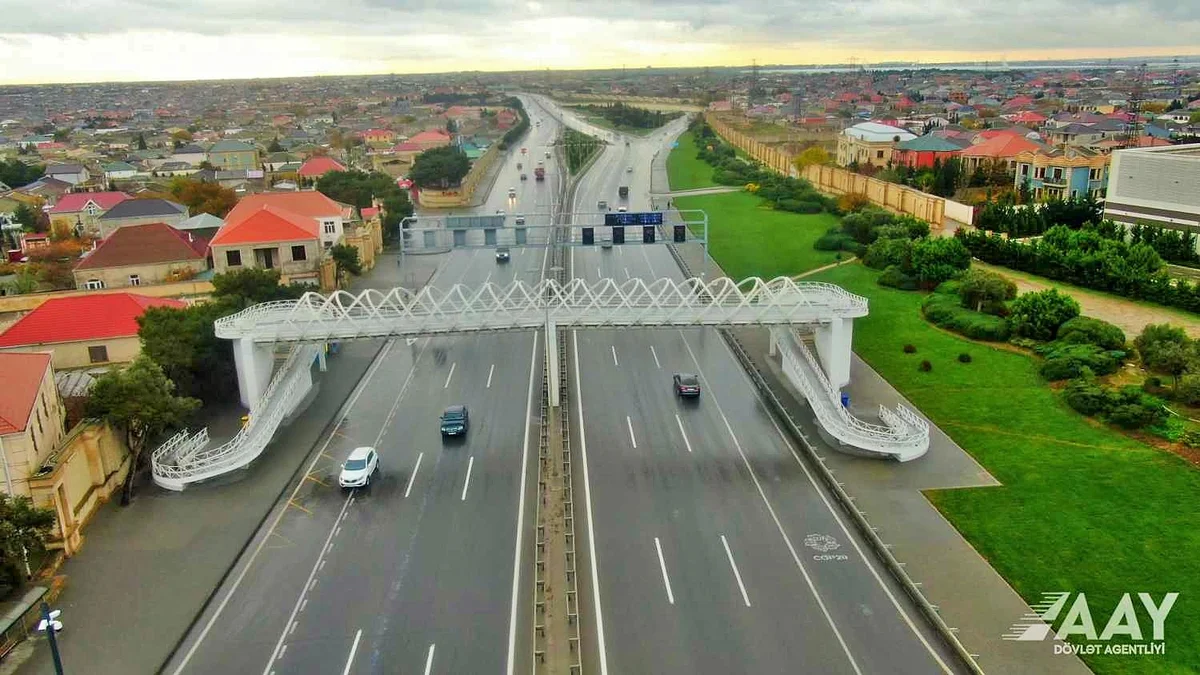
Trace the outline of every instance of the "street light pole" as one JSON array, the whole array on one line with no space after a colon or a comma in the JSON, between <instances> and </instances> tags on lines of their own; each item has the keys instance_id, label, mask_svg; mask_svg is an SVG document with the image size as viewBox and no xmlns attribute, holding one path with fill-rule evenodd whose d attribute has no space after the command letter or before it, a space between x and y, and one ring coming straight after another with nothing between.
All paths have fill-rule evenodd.
<instances>
[{"instance_id":1,"label":"street light pole","mask_svg":"<svg viewBox=\"0 0 1200 675\"><path fill-rule=\"evenodd\" d=\"M42 620L50 647L56 674L59 675L64 675L62 663L57 644L56 633L61 624L55 618L56 612L52 614L49 606L44 600L41 604Z\"/></svg>"}]
</instances>

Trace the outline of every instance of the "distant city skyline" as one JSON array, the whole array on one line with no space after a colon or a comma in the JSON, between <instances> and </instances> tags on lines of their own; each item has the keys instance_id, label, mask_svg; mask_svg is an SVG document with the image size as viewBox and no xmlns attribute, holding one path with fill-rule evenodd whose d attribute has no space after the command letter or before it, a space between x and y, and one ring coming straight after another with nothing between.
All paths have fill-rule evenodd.
<instances>
[{"instance_id":1,"label":"distant city skyline","mask_svg":"<svg viewBox=\"0 0 1200 675\"><path fill-rule=\"evenodd\" d=\"M1160 0L1014 0L1000 4L987 0L781 0L762 13L761 5L695 0L580 2L573 1L425 0L352 0L346 3L243 2L232 0L159 0L83 0L65 5L0 0L5 23L0 27L0 84L223 79L336 75L617 68L735 66L748 64L935 63L1194 56L1200 28L1200 4Z\"/></svg>"}]
</instances>

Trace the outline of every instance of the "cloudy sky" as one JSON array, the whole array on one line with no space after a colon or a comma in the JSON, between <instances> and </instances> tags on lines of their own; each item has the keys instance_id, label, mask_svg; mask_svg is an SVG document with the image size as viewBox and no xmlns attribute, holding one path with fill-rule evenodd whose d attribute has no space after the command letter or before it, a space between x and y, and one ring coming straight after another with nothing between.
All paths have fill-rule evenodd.
<instances>
[{"instance_id":1,"label":"cloudy sky","mask_svg":"<svg viewBox=\"0 0 1200 675\"><path fill-rule=\"evenodd\" d=\"M739 65L751 62L800 64L902 60L919 62L1195 54L1200 51L1200 2L1193 0L717 0L57 0L0 0L0 83L194 79L342 74L613 67Z\"/></svg>"}]
</instances>

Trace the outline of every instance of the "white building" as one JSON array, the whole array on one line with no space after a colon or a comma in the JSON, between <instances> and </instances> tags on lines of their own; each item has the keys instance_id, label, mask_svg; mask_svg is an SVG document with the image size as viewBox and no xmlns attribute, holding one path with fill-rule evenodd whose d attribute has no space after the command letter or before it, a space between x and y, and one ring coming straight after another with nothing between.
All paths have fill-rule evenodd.
<instances>
[{"instance_id":1,"label":"white building","mask_svg":"<svg viewBox=\"0 0 1200 675\"><path fill-rule=\"evenodd\" d=\"M1127 225L1147 224L1191 232L1200 232L1200 144L1136 148L1116 151L1112 154L1104 217Z\"/></svg>"}]
</instances>

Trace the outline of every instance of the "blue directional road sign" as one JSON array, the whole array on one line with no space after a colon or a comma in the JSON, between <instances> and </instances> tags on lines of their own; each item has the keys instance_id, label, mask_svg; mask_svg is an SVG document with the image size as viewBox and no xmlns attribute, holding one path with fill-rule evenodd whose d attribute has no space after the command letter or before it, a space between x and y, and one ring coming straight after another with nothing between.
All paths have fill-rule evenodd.
<instances>
[{"instance_id":1,"label":"blue directional road sign","mask_svg":"<svg viewBox=\"0 0 1200 675\"><path fill-rule=\"evenodd\" d=\"M622 213L605 213L605 226L658 225L663 224L663 212Z\"/></svg>"}]
</instances>

